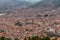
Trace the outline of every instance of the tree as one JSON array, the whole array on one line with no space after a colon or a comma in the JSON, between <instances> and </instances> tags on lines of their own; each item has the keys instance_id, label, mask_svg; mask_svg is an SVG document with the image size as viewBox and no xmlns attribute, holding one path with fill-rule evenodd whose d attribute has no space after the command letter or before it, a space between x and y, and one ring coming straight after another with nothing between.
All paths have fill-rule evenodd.
<instances>
[{"instance_id":1,"label":"tree","mask_svg":"<svg viewBox=\"0 0 60 40\"><path fill-rule=\"evenodd\" d=\"M43 40L49 40L51 39L47 36L46 38L43 38Z\"/></svg>"},{"instance_id":2,"label":"tree","mask_svg":"<svg viewBox=\"0 0 60 40\"><path fill-rule=\"evenodd\" d=\"M0 40L6 40L6 38L5 37L1 37Z\"/></svg>"},{"instance_id":3,"label":"tree","mask_svg":"<svg viewBox=\"0 0 60 40\"><path fill-rule=\"evenodd\" d=\"M25 40L27 40L26 36L24 39Z\"/></svg>"},{"instance_id":4,"label":"tree","mask_svg":"<svg viewBox=\"0 0 60 40\"><path fill-rule=\"evenodd\" d=\"M15 38L15 40L20 40L17 38Z\"/></svg>"},{"instance_id":5,"label":"tree","mask_svg":"<svg viewBox=\"0 0 60 40\"><path fill-rule=\"evenodd\" d=\"M0 30L0 32L6 32L4 30Z\"/></svg>"},{"instance_id":6,"label":"tree","mask_svg":"<svg viewBox=\"0 0 60 40\"><path fill-rule=\"evenodd\" d=\"M11 38L7 38L7 40L13 40Z\"/></svg>"},{"instance_id":7,"label":"tree","mask_svg":"<svg viewBox=\"0 0 60 40\"><path fill-rule=\"evenodd\" d=\"M31 36L33 37L28 37L28 40L49 40L51 39L47 36L46 38L42 38L38 36ZM27 38L24 38L24 40L27 40Z\"/></svg>"},{"instance_id":8,"label":"tree","mask_svg":"<svg viewBox=\"0 0 60 40\"><path fill-rule=\"evenodd\" d=\"M44 17L47 17L48 15L49 14L45 14Z\"/></svg>"},{"instance_id":9,"label":"tree","mask_svg":"<svg viewBox=\"0 0 60 40\"><path fill-rule=\"evenodd\" d=\"M15 25L20 26L22 26L22 23L21 22L17 22L16 24L15 22Z\"/></svg>"}]
</instances>

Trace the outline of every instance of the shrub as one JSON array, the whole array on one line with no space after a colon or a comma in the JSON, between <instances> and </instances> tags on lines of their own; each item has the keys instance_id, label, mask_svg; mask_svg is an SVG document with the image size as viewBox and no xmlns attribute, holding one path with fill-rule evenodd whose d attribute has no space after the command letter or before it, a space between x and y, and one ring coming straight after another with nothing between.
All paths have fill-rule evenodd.
<instances>
[{"instance_id":1,"label":"shrub","mask_svg":"<svg viewBox=\"0 0 60 40\"><path fill-rule=\"evenodd\" d=\"M4 37L0 37L0 40L6 40L6 38Z\"/></svg>"},{"instance_id":2,"label":"shrub","mask_svg":"<svg viewBox=\"0 0 60 40\"><path fill-rule=\"evenodd\" d=\"M28 40L49 40L51 39L47 36L46 38L42 38L37 36L31 36L33 37L28 37ZM24 38L24 40L27 40L27 38Z\"/></svg>"},{"instance_id":3,"label":"shrub","mask_svg":"<svg viewBox=\"0 0 60 40\"><path fill-rule=\"evenodd\" d=\"M20 26L22 26L22 23L21 22L17 22L16 24L15 22L15 25Z\"/></svg>"},{"instance_id":4,"label":"shrub","mask_svg":"<svg viewBox=\"0 0 60 40\"><path fill-rule=\"evenodd\" d=\"M4 30L0 30L0 32L6 32Z\"/></svg>"},{"instance_id":5,"label":"shrub","mask_svg":"<svg viewBox=\"0 0 60 40\"><path fill-rule=\"evenodd\" d=\"M48 37L42 39L46 40L50 40L51 39L47 36Z\"/></svg>"},{"instance_id":6,"label":"shrub","mask_svg":"<svg viewBox=\"0 0 60 40\"><path fill-rule=\"evenodd\" d=\"M47 17L48 15L49 14L45 14L44 17Z\"/></svg>"},{"instance_id":7,"label":"shrub","mask_svg":"<svg viewBox=\"0 0 60 40\"><path fill-rule=\"evenodd\" d=\"M27 40L26 36L24 39L25 40Z\"/></svg>"},{"instance_id":8,"label":"shrub","mask_svg":"<svg viewBox=\"0 0 60 40\"><path fill-rule=\"evenodd\" d=\"M7 40L13 40L11 38L7 38Z\"/></svg>"},{"instance_id":9,"label":"shrub","mask_svg":"<svg viewBox=\"0 0 60 40\"><path fill-rule=\"evenodd\" d=\"M15 40L20 40L17 38L15 38Z\"/></svg>"}]
</instances>

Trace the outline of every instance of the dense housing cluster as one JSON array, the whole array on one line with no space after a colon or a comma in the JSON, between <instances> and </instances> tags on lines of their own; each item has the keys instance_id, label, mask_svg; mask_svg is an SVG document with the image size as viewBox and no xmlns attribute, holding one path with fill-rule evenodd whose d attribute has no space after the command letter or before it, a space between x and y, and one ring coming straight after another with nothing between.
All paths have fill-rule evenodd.
<instances>
[{"instance_id":1,"label":"dense housing cluster","mask_svg":"<svg viewBox=\"0 0 60 40\"><path fill-rule=\"evenodd\" d=\"M60 37L60 7L53 9L52 8L48 7L47 8L44 8L44 7L43 8L38 7L38 8L28 8L28 9L26 8L26 9L23 8L23 9L20 10L20 9L17 9L12 11L5 12L5 15L0 16L0 37L3 37L3 40L5 40L5 37L8 38L8 40L52 40L53 39L55 40L56 39L56 40L60 40L59 36ZM11 39L9 39L10 37ZM17 38L17 39L14 39ZM46 37L48 37L46 38ZM1 39L2 40L2 38ZM56 38L57 38L57 39ZM7 40L7 39L6 39Z\"/></svg>"}]
</instances>

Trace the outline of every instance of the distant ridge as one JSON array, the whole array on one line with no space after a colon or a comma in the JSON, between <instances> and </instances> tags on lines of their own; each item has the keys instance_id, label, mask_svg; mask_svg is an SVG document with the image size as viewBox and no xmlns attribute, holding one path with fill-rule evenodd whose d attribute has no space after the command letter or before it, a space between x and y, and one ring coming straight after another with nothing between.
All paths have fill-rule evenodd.
<instances>
[{"instance_id":1,"label":"distant ridge","mask_svg":"<svg viewBox=\"0 0 60 40\"><path fill-rule=\"evenodd\" d=\"M39 2L29 7L33 8L42 7L60 7L60 0L43 0Z\"/></svg>"},{"instance_id":2,"label":"distant ridge","mask_svg":"<svg viewBox=\"0 0 60 40\"><path fill-rule=\"evenodd\" d=\"M0 11L3 10L4 11L14 9L19 9L27 7L31 5L32 5L32 4L26 1L18 0L0 0Z\"/></svg>"}]
</instances>

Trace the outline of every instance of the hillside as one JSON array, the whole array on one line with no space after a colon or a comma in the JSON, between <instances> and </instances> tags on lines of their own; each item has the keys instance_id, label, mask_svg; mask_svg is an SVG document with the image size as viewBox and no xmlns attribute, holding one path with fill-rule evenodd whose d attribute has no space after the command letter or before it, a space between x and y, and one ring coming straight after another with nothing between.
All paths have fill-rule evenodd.
<instances>
[{"instance_id":1,"label":"hillside","mask_svg":"<svg viewBox=\"0 0 60 40\"><path fill-rule=\"evenodd\" d=\"M18 0L1 0L0 3L0 11L6 11L14 9L18 9L25 8L31 5L32 5L32 4L26 1Z\"/></svg>"},{"instance_id":2,"label":"hillside","mask_svg":"<svg viewBox=\"0 0 60 40\"><path fill-rule=\"evenodd\" d=\"M5 10L6 11L7 9L7 12L2 12L3 13L0 12L1 17L0 15L0 37L5 36L3 37L14 39L14 38L18 38L20 40L27 40L25 39L23 39L27 37L27 39L28 40L30 39L30 37L35 36L39 37L38 36L42 38L47 37L47 36L52 38L53 37L57 37L58 40L58 36L60 39L60 2L59 4L60 0L44 0L38 2L38 3L31 5L29 2L23 1L14 0L16 1L12 0L8 1L10 0L7 1L9 2L5 1L0 1L1 5L0 3L0 8L1 8L0 11L1 11L1 10ZM19 8L24 7L21 9ZM28 8L25 8L26 7ZM4 13L6 14L3 14ZM29 39L28 38L29 36Z\"/></svg>"},{"instance_id":3,"label":"hillside","mask_svg":"<svg viewBox=\"0 0 60 40\"><path fill-rule=\"evenodd\" d=\"M60 0L43 0L31 6L29 6L33 8L40 7L59 7L60 5Z\"/></svg>"}]
</instances>

